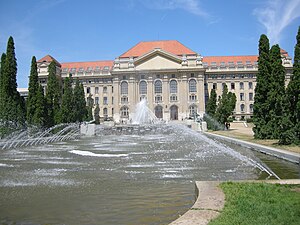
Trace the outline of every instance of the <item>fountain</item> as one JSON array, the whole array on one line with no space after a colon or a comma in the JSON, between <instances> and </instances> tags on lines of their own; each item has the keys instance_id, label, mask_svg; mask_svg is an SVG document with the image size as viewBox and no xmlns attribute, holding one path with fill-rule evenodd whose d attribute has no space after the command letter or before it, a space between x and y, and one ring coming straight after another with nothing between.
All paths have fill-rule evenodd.
<instances>
[{"instance_id":1,"label":"fountain","mask_svg":"<svg viewBox=\"0 0 300 225\"><path fill-rule=\"evenodd\" d=\"M149 108L147 105L147 101L146 99L142 99L136 106L135 113L134 115L132 124L154 124L159 122L158 118L155 115Z\"/></svg>"},{"instance_id":2,"label":"fountain","mask_svg":"<svg viewBox=\"0 0 300 225\"><path fill-rule=\"evenodd\" d=\"M174 220L191 206L194 200L194 181L199 180L231 180L295 178L300 177L298 166L245 148L236 146L232 147L211 139L180 124L148 124L156 121L146 109L146 102L142 101L139 108L142 113L137 112L134 121L138 126L109 127L102 125L96 125L96 136L79 138L79 126L75 124L61 127L59 132L53 135L51 129L28 137L28 133L20 132L6 139L1 141L0 164L0 224L121 224L166 224Z\"/></svg>"}]
</instances>

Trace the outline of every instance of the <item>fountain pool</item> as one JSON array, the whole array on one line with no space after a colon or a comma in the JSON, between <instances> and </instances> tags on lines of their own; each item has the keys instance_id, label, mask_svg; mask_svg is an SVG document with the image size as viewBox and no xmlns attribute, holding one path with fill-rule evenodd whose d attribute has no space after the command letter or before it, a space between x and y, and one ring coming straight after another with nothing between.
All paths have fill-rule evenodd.
<instances>
[{"instance_id":1,"label":"fountain pool","mask_svg":"<svg viewBox=\"0 0 300 225\"><path fill-rule=\"evenodd\" d=\"M2 150L0 154L0 224L70 224L167 224L182 215L194 203L194 181L200 180L266 179L273 172L282 178L299 178L299 166L236 146L232 148L182 126L169 124L167 125L155 125L151 128L145 128L143 132L133 130L129 133L120 135L118 129L102 133L100 128L98 136L63 142L49 143L42 146L31 146Z\"/></svg>"}]
</instances>

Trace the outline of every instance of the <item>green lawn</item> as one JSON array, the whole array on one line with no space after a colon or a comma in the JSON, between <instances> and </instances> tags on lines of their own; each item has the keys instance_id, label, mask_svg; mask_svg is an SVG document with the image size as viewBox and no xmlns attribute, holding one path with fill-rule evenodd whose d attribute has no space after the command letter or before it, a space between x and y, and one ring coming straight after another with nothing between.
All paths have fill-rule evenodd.
<instances>
[{"instance_id":1,"label":"green lawn","mask_svg":"<svg viewBox=\"0 0 300 225\"><path fill-rule=\"evenodd\" d=\"M209 225L284 225L300 225L300 185L285 185L261 183L241 183L227 182L220 185L225 194L226 202L223 210L219 217L209 223Z\"/></svg>"}]
</instances>

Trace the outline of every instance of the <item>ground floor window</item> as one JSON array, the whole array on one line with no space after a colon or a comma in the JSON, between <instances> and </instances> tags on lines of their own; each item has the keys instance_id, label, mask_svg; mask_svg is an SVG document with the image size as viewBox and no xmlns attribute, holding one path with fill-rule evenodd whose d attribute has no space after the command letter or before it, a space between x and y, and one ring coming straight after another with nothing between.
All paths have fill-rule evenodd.
<instances>
[{"instance_id":1,"label":"ground floor window","mask_svg":"<svg viewBox=\"0 0 300 225\"><path fill-rule=\"evenodd\" d=\"M178 106L174 105L170 107L170 119L173 120L178 120Z\"/></svg>"},{"instance_id":2,"label":"ground floor window","mask_svg":"<svg viewBox=\"0 0 300 225\"><path fill-rule=\"evenodd\" d=\"M120 111L121 117L124 118L128 118L129 116L129 108L127 107L122 107Z\"/></svg>"},{"instance_id":3,"label":"ground floor window","mask_svg":"<svg viewBox=\"0 0 300 225\"><path fill-rule=\"evenodd\" d=\"M189 117L195 117L197 113L197 106L195 105L191 105L189 108Z\"/></svg>"}]
</instances>

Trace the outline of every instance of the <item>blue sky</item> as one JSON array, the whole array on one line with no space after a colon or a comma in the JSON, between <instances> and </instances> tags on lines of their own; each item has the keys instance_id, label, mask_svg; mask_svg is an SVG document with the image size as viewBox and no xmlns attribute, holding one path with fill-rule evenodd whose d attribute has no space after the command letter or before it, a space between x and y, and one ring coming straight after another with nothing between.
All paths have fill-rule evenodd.
<instances>
[{"instance_id":1,"label":"blue sky","mask_svg":"<svg viewBox=\"0 0 300 225\"><path fill-rule=\"evenodd\" d=\"M297 30L300 23L300 0L229 0L225 1L217 0L88 0L81 1L77 0L0 0L0 53L5 52L8 37L13 36L15 43L18 66L18 87L27 87L31 59L33 55L39 59L49 54L61 62L112 60L136 44L141 41L164 40L177 40L193 50L205 56L228 55L257 55L259 36L263 33L267 34L272 44L279 43L281 47L286 50L293 56Z\"/></svg>"}]
</instances>

